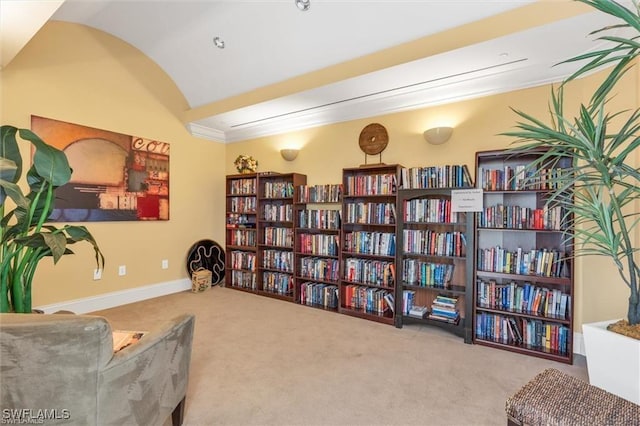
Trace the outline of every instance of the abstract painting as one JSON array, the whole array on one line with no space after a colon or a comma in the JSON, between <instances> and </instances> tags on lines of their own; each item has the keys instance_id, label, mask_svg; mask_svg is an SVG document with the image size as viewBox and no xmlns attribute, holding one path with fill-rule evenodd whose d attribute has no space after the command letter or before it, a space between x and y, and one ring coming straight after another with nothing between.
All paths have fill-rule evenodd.
<instances>
[{"instance_id":1,"label":"abstract painting","mask_svg":"<svg viewBox=\"0 0 640 426\"><path fill-rule=\"evenodd\" d=\"M53 213L49 219L54 222L117 221L169 220L169 157L170 151L168 143L137 136L132 136L37 116L31 116L31 130L48 144L64 151L73 170L71 181L57 190Z\"/></svg>"}]
</instances>

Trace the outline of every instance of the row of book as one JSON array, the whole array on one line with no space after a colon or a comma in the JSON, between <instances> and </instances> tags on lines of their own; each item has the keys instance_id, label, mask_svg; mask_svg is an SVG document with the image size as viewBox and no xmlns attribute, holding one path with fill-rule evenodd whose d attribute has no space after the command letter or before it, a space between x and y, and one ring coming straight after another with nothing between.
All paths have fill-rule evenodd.
<instances>
[{"instance_id":1,"label":"row of book","mask_svg":"<svg viewBox=\"0 0 640 426\"><path fill-rule=\"evenodd\" d=\"M443 223L458 223L460 214L451 212L451 202L449 199L427 198L405 200L403 203L403 218L405 222Z\"/></svg>"},{"instance_id":2,"label":"row of book","mask_svg":"<svg viewBox=\"0 0 640 426\"><path fill-rule=\"evenodd\" d=\"M566 325L554 324L538 320L486 313L476 314L476 337L485 340L506 344L516 345L535 350L563 355L567 355L571 336L570 330Z\"/></svg>"},{"instance_id":3,"label":"row of book","mask_svg":"<svg viewBox=\"0 0 640 426\"><path fill-rule=\"evenodd\" d=\"M294 188L293 183L289 182L274 182L268 181L264 183L264 198L292 198L294 195Z\"/></svg>"},{"instance_id":4,"label":"row of book","mask_svg":"<svg viewBox=\"0 0 640 426\"><path fill-rule=\"evenodd\" d=\"M339 235L315 234L299 234L298 238L299 242L299 250L301 253L310 254L330 256L337 256L339 251Z\"/></svg>"},{"instance_id":5,"label":"row of book","mask_svg":"<svg viewBox=\"0 0 640 426\"><path fill-rule=\"evenodd\" d=\"M272 204L268 203L263 205L262 213L262 219L269 221L281 221L293 222L293 206L290 204Z\"/></svg>"},{"instance_id":6,"label":"row of book","mask_svg":"<svg viewBox=\"0 0 640 426\"><path fill-rule=\"evenodd\" d=\"M289 251L284 251L268 249L262 251L262 264L264 268L282 270L280 271L292 273L293 271L293 265L294 261L293 256L293 252Z\"/></svg>"},{"instance_id":7,"label":"row of book","mask_svg":"<svg viewBox=\"0 0 640 426\"><path fill-rule=\"evenodd\" d=\"M354 258L347 258L343 260L344 268L344 280L351 282L365 284L390 287L394 287L395 277L395 263L385 261Z\"/></svg>"},{"instance_id":8,"label":"row of book","mask_svg":"<svg viewBox=\"0 0 640 426\"><path fill-rule=\"evenodd\" d=\"M441 256L454 256L461 257L466 255L466 238L463 232L455 231L438 232L433 230L421 230L403 229L403 252L409 254L415 254Z\"/></svg>"},{"instance_id":9,"label":"row of book","mask_svg":"<svg viewBox=\"0 0 640 426\"><path fill-rule=\"evenodd\" d=\"M527 169L527 165L521 165L511 166L507 165L500 169L478 167L478 174L480 181L480 187L486 191L507 191L530 190L556 189L558 179L563 173L567 173L565 169L559 168L550 168L538 170Z\"/></svg>"},{"instance_id":10,"label":"row of book","mask_svg":"<svg viewBox=\"0 0 640 426\"><path fill-rule=\"evenodd\" d=\"M565 319L570 316L571 300L571 295L563 292L558 289L552 289L533 285L527 282L520 284L513 281L507 284L500 284L493 280L486 281L478 280L476 289L478 306L486 308L497 309L521 313L543 315L548 318Z\"/></svg>"},{"instance_id":11,"label":"row of book","mask_svg":"<svg viewBox=\"0 0 640 426\"><path fill-rule=\"evenodd\" d=\"M331 259L311 257L302 257L300 260L300 268L299 275L302 277L317 280L330 281L337 282L339 279L339 263L337 259Z\"/></svg>"},{"instance_id":12,"label":"row of book","mask_svg":"<svg viewBox=\"0 0 640 426\"><path fill-rule=\"evenodd\" d=\"M392 195L396 193L397 187L397 180L395 174L377 174L373 175L368 175L346 176L346 195L350 196L371 195Z\"/></svg>"},{"instance_id":13,"label":"row of book","mask_svg":"<svg viewBox=\"0 0 640 426\"><path fill-rule=\"evenodd\" d=\"M321 209L313 209L305 210L307 209L299 211L298 216L299 222L298 226L301 228L308 228L321 229L336 230L340 229L341 221L341 214L339 210Z\"/></svg>"},{"instance_id":14,"label":"row of book","mask_svg":"<svg viewBox=\"0 0 640 426\"><path fill-rule=\"evenodd\" d=\"M338 307L339 299L338 286L312 282L303 282L300 287L300 303L310 306L322 306L329 309L337 309Z\"/></svg>"},{"instance_id":15,"label":"row of book","mask_svg":"<svg viewBox=\"0 0 640 426\"><path fill-rule=\"evenodd\" d=\"M257 289L256 274L251 272L240 270L231 270L231 286L255 290Z\"/></svg>"},{"instance_id":16,"label":"row of book","mask_svg":"<svg viewBox=\"0 0 640 426\"><path fill-rule=\"evenodd\" d=\"M262 287L264 291L270 292L282 295L291 295L293 292L293 277L289 274L280 273L276 272L272 272L264 271L262 278Z\"/></svg>"},{"instance_id":17,"label":"row of book","mask_svg":"<svg viewBox=\"0 0 640 426\"><path fill-rule=\"evenodd\" d=\"M492 228L547 230L561 230L564 217L564 211L560 206L552 207L545 206L540 209L536 209L518 206L511 206L498 204L493 206L487 207L477 215L477 223L479 227Z\"/></svg>"},{"instance_id":18,"label":"row of book","mask_svg":"<svg viewBox=\"0 0 640 426\"><path fill-rule=\"evenodd\" d=\"M392 295L390 291L382 289L355 285L348 285L344 287L344 301L345 307L354 310L381 315L391 311L391 306L393 306L392 298L387 297L385 300L385 296Z\"/></svg>"},{"instance_id":19,"label":"row of book","mask_svg":"<svg viewBox=\"0 0 640 426\"><path fill-rule=\"evenodd\" d=\"M503 248L498 246L489 248L479 248L477 255L477 270L482 271L524 275L534 275L548 277L567 277L569 273L569 268L564 252L554 249L545 249L547 248L526 250L519 248L515 251L509 251Z\"/></svg>"},{"instance_id":20,"label":"row of book","mask_svg":"<svg viewBox=\"0 0 640 426\"><path fill-rule=\"evenodd\" d=\"M272 227L264 227L264 244L273 246L288 247L293 247L293 239L294 233L292 228Z\"/></svg>"},{"instance_id":21,"label":"row of book","mask_svg":"<svg viewBox=\"0 0 640 426\"><path fill-rule=\"evenodd\" d=\"M348 252L355 253L372 255L395 256L395 234L393 233L358 231L355 232L349 232L344 234L345 245L344 250Z\"/></svg>"},{"instance_id":22,"label":"row of book","mask_svg":"<svg viewBox=\"0 0 640 426\"><path fill-rule=\"evenodd\" d=\"M416 189L431 188L456 188L473 187L473 180L466 164L464 165L452 165L423 167L401 168L401 180L402 188Z\"/></svg>"},{"instance_id":23,"label":"row of book","mask_svg":"<svg viewBox=\"0 0 640 426\"><path fill-rule=\"evenodd\" d=\"M255 230L251 229L233 229L228 231L230 232L229 239L230 245L237 246L256 246L256 234Z\"/></svg>"},{"instance_id":24,"label":"row of book","mask_svg":"<svg viewBox=\"0 0 640 426\"><path fill-rule=\"evenodd\" d=\"M255 197L230 197L230 211L236 213L249 213L251 214L256 212L257 201Z\"/></svg>"},{"instance_id":25,"label":"row of book","mask_svg":"<svg viewBox=\"0 0 640 426\"><path fill-rule=\"evenodd\" d=\"M416 259L406 258L402 260L402 275L401 280L406 284L424 287L446 287L450 284L454 269L454 265L452 264L427 262Z\"/></svg>"},{"instance_id":26,"label":"row of book","mask_svg":"<svg viewBox=\"0 0 640 426\"><path fill-rule=\"evenodd\" d=\"M345 222L353 224L396 224L396 217L395 204L391 203L345 203Z\"/></svg>"},{"instance_id":27,"label":"row of book","mask_svg":"<svg viewBox=\"0 0 640 426\"><path fill-rule=\"evenodd\" d=\"M337 203L341 201L342 195L342 184L326 184L324 185L317 185L311 186L305 185L299 186L298 197L298 201L301 203Z\"/></svg>"},{"instance_id":28,"label":"row of book","mask_svg":"<svg viewBox=\"0 0 640 426\"><path fill-rule=\"evenodd\" d=\"M241 179L235 179L230 181L229 193L233 195L240 194L249 194L256 195L256 178L243 178Z\"/></svg>"},{"instance_id":29,"label":"row of book","mask_svg":"<svg viewBox=\"0 0 640 426\"><path fill-rule=\"evenodd\" d=\"M255 271L256 267L256 254L252 252L248 252L235 250L230 252L231 262L231 269L239 269L251 271Z\"/></svg>"}]
</instances>

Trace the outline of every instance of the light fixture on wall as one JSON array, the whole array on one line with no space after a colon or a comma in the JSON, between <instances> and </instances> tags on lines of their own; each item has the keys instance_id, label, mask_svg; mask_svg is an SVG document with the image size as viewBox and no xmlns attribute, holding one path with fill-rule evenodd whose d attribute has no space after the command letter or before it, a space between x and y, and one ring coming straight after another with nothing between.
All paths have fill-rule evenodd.
<instances>
[{"instance_id":1,"label":"light fixture on wall","mask_svg":"<svg viewBox=\"0 0 640 426\"><path fill-rule=\"evenodd\" d=\"M295 3L298 9L302 11L308 11L310 7L310 0L295 0Z\"/></svg>"},{"instance_id":2,"label":"light fixture on wall","mask_svg":"<svg viewBox=\"0 0 640 426\"><path fill-rule=\"evenodd\" d=\"M451 136L453 131L453 127L435 127L427 130L423 133L424 139L429 143L433 145L439 145L444 143L449 140Z\"/></svg>"},{"instance_id":3,"label":"light fixture on wall","mask_svg":"<svg viewBox=\"0 0 640 426\"><path fill-rule=\"evenodd\" d=\"M280 151L282 158L286 160L287 161L292 161L296 159L298 155L299 151L298 149L281 149Z\"/></svg>"}]
</instances>

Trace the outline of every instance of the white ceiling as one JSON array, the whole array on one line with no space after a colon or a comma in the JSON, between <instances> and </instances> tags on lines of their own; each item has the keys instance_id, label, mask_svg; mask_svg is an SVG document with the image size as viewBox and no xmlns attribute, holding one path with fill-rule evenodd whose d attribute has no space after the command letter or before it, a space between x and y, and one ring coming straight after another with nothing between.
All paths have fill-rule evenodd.
<instances>
[{"instance_id":1,"label":"white ceiling","mask_svg":"<svg viewBox=\"0 0 640 426\"><path fill-rule=\"evenodd\" d=\"M292 0L163 0L92 0L66 0L50 19L80 23L105 31L133 45L151 58L172 78L190 105L185 124L194 135L224 142L230 142L337 122L417 108L557 81L572 71L568 66L553 67L556 62L597 47L587 33L612 22L605 14L583 13L570 18L527 29L512 31L507 35L482 41L467 43L457 48L379 70L372 64L371 71L355 77L334 80L319 87L307 87L293 93L282 90L253 101L247 94L324 69L385 50L392 56L394 47L528 5L535 1L428 0L414 1L312 0L310 11L300 12ZM44 1L19 2L15 0L1 0L0 13L6 13L6 3L49 3ZM213 40L216 35L225 41L225 49L214 47ZM544 7L554 8L554 1ZM523 21L521 28L530 27Z\"/></svg>"}]
</instances>

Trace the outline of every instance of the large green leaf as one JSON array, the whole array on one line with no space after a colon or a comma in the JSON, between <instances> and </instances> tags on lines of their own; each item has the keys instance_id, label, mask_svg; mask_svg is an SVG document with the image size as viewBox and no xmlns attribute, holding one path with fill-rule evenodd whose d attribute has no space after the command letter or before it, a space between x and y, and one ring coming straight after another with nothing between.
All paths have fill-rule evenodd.
<instances>
[{"instance_id":1,"label":"large green leaf","mask_svg":"<svg viewBox=\"0 0 640 426\"><path fill-rule=\"evenodd\" d=\"M33 160L33 167L38 175L50 182L53 186L58 187L64 185L70 180L72 172L66 156L63 151L47 144L34 133L27 129L19 129L19 133L20 137L31 142L35 147L35 152Z\"/></svg>"}]
</instances>

